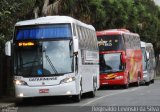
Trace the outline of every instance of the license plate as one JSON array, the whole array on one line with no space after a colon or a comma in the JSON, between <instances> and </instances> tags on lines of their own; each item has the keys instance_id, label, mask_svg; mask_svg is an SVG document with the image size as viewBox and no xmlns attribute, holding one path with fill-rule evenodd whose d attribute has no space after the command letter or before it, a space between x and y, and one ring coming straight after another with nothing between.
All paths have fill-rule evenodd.
<instances>
[{"instance_id":1,"label":"license plate","mask_svg":"<svg viewBox=\"0 0 160 112\"><path fill-rule=\"evenodd\" d=\"M49 93L49 89L39 89L39 93Z\"/></svg>"}]
</instances>

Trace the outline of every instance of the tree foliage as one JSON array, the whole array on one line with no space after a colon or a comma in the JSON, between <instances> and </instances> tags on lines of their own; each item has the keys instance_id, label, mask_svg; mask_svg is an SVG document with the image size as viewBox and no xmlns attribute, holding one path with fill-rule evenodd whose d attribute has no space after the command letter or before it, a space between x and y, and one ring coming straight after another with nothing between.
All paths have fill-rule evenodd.
<instances>
[{"instance_id":1,"label":"tree foliage","mask_svg":"<svg viewBox=\"0 0 160 112\"><path fill-rule=\"evenodd\" d=\"M5 42L7 40L12 38L13 28L14 30L14 24L18 21L23 19L27 19L27 16L31 14L28 13L31 13L32 15L32 11L34 7L34 5L36 1L37 0L17 0L19 1L15 0L1 0L0 3L0 24L1 22L0 29L0 40Z\"/></svg>"},{"instance_id":2,"label":"tree foliage","mask_svg":"<svg viewBox=\"0 0 160 112\"><path fill-rule=\"evenodd\" d=\"M87 23L91 24L98 30L117 28L126 28L133 32L139 33L141 37L141 40L148 42L152 42L153 43L156 50L157 52L160 48L160 40L159 35L160 37L160 7L156 5L155 6L154 0L1 0L0 3L0 20L1 24L0 29L0 39L1 41L5 41L12 38L12 33L14 28L14 24L18 21L28 19L34 18L36 13L39 17L43 16L59 14L57 15L66 15L71 16L84 22Z\"/></svg>"}]
</instances>

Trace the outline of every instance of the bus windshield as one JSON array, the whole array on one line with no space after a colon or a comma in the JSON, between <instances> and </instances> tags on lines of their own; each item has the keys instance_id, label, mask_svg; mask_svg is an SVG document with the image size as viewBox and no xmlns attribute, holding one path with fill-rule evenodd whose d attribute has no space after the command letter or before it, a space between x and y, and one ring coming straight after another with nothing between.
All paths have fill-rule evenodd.
<instances>
[{"instance_id":1,"label":"bus windshield","mask_svg":"<svg viewBox=\"0 0 160 112\"><path fill-rule=\"evenodd\" d=\"M108 51L113 50L123 50L124 46L123 48L122 40L122 36L118 35L106 35L102 36L99 36L97 37L98 41L99 50L102 51L107 51L110 50Z\"/></svg>"},{"instance_id":2,"label":"bus windshield","mask_svg":"<svg viewBox=\"0 0 160 112\"><path fill-rule=\"evenodd\" d=\"M142 55L143 53L142 57L143 61L142 60L143 64L142 62L143 66L143 70L146 70L147 68L147 62L146 51L144 47L140 48L142 49Z\"/></svg>"},{"instance_id":3,"label":"bus windshield","mask_svg":"<svg viewBox=\"0 0 160 112\"><path fill-rule=\"evenodd\" d=\"M72 42L72 40L60 40L56 41L49 41L35 42L34 45L28 46L18 46L22 44L18 43L17 44L16 48L15 46L14 65L15 63L14 70L15 74L21 76L28 77L47 76L60 75L68 73L73 72L73 57L69 54L73 53ZM23 44L26 45L28 44Z\"/></svg>"},{"instance_id":4,"label":"bus windshield","mask_svg":"<svg viewBox=\"0 0 160 112\"><path fill-rule=\"evenodd\" d=\"M121 53L112 53L110 54L100 54L100 73L111 73L116 72L124 70L123 69L121 62Z\"/></svg>"}]
</instances>

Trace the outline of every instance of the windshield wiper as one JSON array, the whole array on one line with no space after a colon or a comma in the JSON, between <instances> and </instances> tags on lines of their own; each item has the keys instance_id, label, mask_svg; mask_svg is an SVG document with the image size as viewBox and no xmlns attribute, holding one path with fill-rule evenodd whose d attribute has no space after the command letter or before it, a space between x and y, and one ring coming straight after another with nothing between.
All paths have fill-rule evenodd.
<instances>
[{"instance_id":1,"label":"windshield wiper","mask_svg":"<svg viewBox=\"0 0 160 112\"><path fill-rule=\"evenodd\" d=\"M58 73L53 64L49 57L46 53L45 51L45 56L51 67L53 71L57 74L58 74Z\"/></svg>"}]
</instances>

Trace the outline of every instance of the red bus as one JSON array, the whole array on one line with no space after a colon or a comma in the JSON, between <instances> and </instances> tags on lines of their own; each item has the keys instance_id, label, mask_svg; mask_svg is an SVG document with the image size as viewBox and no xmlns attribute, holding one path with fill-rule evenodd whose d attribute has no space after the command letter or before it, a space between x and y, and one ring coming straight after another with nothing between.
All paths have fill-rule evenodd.
<instances>
[{"instance_id":1,"label":"red bus","mask_svg":"<svg viewBox=\"0 0 160 112\"><path fill-rule=\"evenodd\" d=\"M100 86L111 85L122 85L124 88L128 88L130 83L134 83L137 87L143 79L142 64L142 53L140 45L140 38L138 34L130 32L129 30L123 29L110 29L112 30L97 31L97 38L99 47L100 63Z\"/></svg>"}]
</instances>

